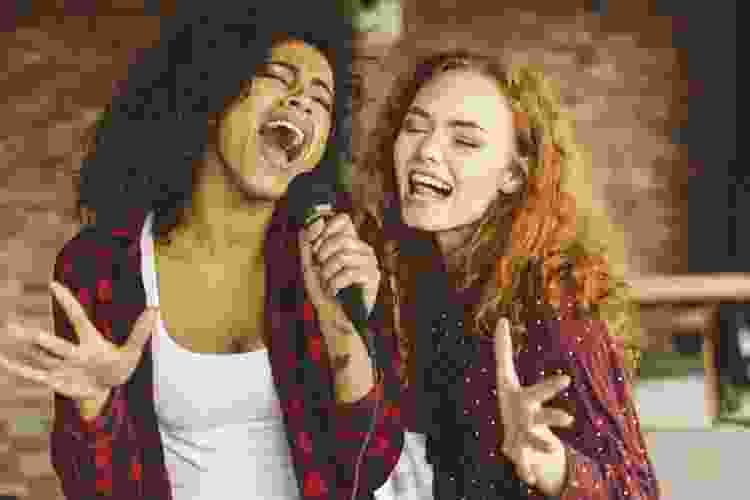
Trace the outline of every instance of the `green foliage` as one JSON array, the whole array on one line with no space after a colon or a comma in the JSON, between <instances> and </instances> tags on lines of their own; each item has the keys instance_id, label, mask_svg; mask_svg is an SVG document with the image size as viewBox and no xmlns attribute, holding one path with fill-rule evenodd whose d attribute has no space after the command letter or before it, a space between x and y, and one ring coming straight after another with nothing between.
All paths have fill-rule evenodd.
<instances>
[{"instance_id":1,"label":"green foliage","mask_svg":"<svg viewBox=\"0 0 750 500\"><path fill-rule=\"evenodd\" d=\"M356 30L362 32L377 32L396 33L401 30L402 18L402 9L401 0L341 0L344 4L344 10L348 15L352 17L353 24Z\"/></svg>"},{"instance_id":2,"label":"green foliage","mask_svg":"<svg viewBox=\"0 0 750 500\"><path fill-rule=\"evenodd\" d=\"M98 114L95 124L96 129L98 130L107 128L111 122L111 112L108 110L104 110Z\"/></svg>"}]
</instances>

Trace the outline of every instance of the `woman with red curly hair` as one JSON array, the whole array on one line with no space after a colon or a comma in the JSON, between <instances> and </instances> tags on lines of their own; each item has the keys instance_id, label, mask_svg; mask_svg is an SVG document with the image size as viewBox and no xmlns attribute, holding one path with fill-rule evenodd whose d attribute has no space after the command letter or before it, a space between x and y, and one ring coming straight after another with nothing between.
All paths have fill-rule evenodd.
<instances>
[{"instance_id":1,"label":"woman with red curly hair","mask_svg":"<svg viewBox=\"0 0 750 500\"><path fill-rule=\"evenodd\" d=\"M360 196L383 224L382 263L394 312L391 328L401 345L402 415L407 432L401 461L375 497L401 499L560 498L565 500L656 499L660 495L632 399L631 385L637 360L633 342L637 329L624 283L616 280L601 242L610 243L607 256L616 254L615 233L605 216L596 216L580 177L585 165L572 140L556 96L542 76L528 68L510 69L491 59L463 51L433 56L397 84L373 135L375 142L365 162Z\"/></svg>"}]
</instances>

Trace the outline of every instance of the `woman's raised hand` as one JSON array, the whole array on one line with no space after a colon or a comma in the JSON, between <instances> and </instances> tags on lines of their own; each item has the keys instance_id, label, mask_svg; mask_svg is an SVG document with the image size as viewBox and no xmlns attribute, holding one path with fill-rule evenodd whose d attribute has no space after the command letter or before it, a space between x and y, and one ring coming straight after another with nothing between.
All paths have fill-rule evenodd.
<instances>
[{"instance_id":1,"label":"woman's raised hand","mask_svg":"<svg viewBox=\"0 0 750 500\"><path fill-rule=\"evenodd\" d=\"M79 341L78 346L51 333L40 330L32 330L9 324L10 335L14 338L16 350L24 359L16 361L0 355L0 364L13 374L46 385L56 392L78 401L99 400L113 388L128 381L139 361L146 342L155 328L158 312L156 308L148 308L140 315L128 340L123 346L118 346L105 339L90 321L81 305L67 288L54 281L50 287L55 298L67 316Z\"/></svg>"},{"instance_id":2,"label":"woman's raised hand","mask_svg":"<svg viewBox=\"0 0 750 500\"><path fill-rule=\"evenodd\" d=\"M495 333L495 357L497 365L497 394L504 434L503 452L515 466L520 477L530 485L535 485L550 496L557 496L565 481L566 463L565 448L560 439L551 431L550 427L567 427L573 423L573 417L564 411L553 408L546 408L542 405L552 399L570 384L570 378L566 376L552 376L532 386L522 386L513 360L513 350L509 321L505 318L500 318Z\"/></svg>"}]
</instances>

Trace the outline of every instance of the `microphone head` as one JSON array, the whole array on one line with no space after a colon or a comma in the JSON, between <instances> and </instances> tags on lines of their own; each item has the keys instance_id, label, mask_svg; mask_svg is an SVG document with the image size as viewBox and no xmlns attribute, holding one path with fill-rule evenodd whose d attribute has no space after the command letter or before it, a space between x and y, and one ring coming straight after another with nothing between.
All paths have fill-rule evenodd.
<instances>
[{"instance_id":1,"label":"microphone head","mask_svg":"<svg viewBox=\"0 0 750 500\"><path fill-rule=\"evenodd\" d=\"M325 181L324 176L316 175L313 170L299 174L292 179L288 187L287 194L290 220L294 228L299 229L305 226L307 220L314 212L316 207L322 205L334 205L336 200L335 194L331 185Z\"/></svg>"}]
</instances>

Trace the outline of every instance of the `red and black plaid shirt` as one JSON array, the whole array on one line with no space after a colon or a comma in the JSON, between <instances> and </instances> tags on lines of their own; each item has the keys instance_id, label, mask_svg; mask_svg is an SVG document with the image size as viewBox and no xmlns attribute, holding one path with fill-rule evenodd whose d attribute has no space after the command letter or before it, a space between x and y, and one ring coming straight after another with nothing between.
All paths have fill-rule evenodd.
<instances>
[{"instance_id":1,"label":"red and black plaid shirt","mask_svg":"<svg viewBox=\"0 0 750 500\"><path fill-rule=\"evenodd\" d=\"M283 210L277 210L267 235L265 253L267 262L265 323L270 335L269 356L299 489L302 499L343 499L351 497L356 459L365 440L376 398L382 397L378 420L361 465L358 498L372 498L372 492L384 483L397 462L403 443L403 428L400 420L397 347L393 338L378 335L378 326L374 327L381 378L371 392L360 401L350 404L337 404L333 391L333 380L314 310L305 295L301 273L296 233L288 230ZM125 500L168 500L172 497L154 405L150 339L130 381L114 390L102 414L88 423L83 420L74 401L56 393L54 426L51 437L51 459L68 500L85 500L103 496ZM117 229L85 228L60 251L55 265L54 278L71 289L98 330L115 344L123 344L146 303L142 280L140 237L146 213L134 213L128 223ZM69 322L58 304L52 300L56 335L77 342Z\"/></svg>"}]
</instances>

